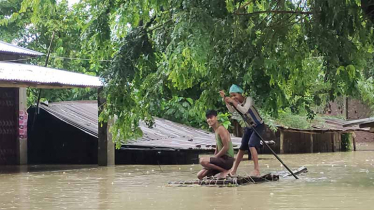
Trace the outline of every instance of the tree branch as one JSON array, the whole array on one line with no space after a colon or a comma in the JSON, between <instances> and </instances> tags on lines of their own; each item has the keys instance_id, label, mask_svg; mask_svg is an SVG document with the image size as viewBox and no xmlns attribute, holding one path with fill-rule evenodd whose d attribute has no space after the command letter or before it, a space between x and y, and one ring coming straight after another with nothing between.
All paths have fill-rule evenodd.
<instances>
[{"instance_id":1,"label":"tree branch","mask_svg":"<svg viewBox=\"0 0 374 210\"><path fill-rule=\"evenodd\" d=\"M245 5L239 6L240 7L236 10L238 11L244 8L250 4L253 3L255 3L255 1L251 1L244 4Z\"/></svg>"},{"instance_id":2,"label":"tree branch","mask_svg":"<svg viewBox=\"0 0 374 210\"><path fill-rule=\"evenodd\" d=\"M249 16L259 14L268 13L285 14L305 14L309 15L314 13L310 12L294 11L285 11L273 10L269 10L267 11L258 11L250 13L233 13L236 15L244 15Z\"/></svg>"},{"instance_id":3,"label":"tree branch","mask_svg":"<svg viewBox=\"0 0 374 210\"><path fill-rule=\"evenodd\" d=\"M151 28L149 28L149 31L152 31L158 29L171 22L173 21L170 19L165 22L161 24L155 26Z\"/></svg>"}]
</instances>

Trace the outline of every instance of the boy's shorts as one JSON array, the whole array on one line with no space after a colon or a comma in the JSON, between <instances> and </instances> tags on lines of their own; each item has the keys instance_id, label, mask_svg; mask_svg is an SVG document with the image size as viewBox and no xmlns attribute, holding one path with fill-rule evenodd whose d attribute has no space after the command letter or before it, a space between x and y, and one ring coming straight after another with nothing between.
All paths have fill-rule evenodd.
<instances>
[{"instance_id":1,"label":"boy's shorts","mask_svg":"<svg viewBox=\"0 0 374 210\"><path fill-rule=\"evenodd\" d=\"M265 124L260 124L253 128L250 128L246 127L244 131L244 134L242 138L241 145L239 149L244 151L249 150L250 147L254 147L257 148L261 146L261 140L260 138L253 129L257 129L255 130L261 135L264 133L265 129Z\"/></svg>"},{"instance_id":2,"label":"boy's shorts","mask_svg":"<svg viewBox=\"0 0 374 210\"><path fill-rule=\"evenodd\" d=\"M220 167L226 170L227 170L231 169L235 160L235 158L227 156L228 155L224 155L222 156L217 158L215 157L210 157L210 163ZM208 177L213 176L219 173L220 173L220 171L212 169L208 169L208 173L205 175Z\"/></svg>"}]
</instances>

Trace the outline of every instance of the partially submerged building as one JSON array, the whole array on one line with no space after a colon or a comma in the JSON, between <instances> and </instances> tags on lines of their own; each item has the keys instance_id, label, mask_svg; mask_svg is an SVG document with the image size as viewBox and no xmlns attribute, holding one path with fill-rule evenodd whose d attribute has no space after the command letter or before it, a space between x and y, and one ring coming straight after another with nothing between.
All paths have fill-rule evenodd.
<instances>
[{"instance_id":1,"label":"partially submerged building","mask_svg":"<svg viewBox=\"0 0 374 210\"><path fill-rule=\"evenodd\" d=\"M28 127L27 103L26 88L30 87L50 89L61 88L97 88L99 93L103 85L98 77L91 76L62 70L18 63L16 61L21 61L28 56L39 56L43 54L13 45L8 43L0 42L0 165L9 164L28 164L28 150L29 144L27 135ZM107 141L107 130L106 123L98 128L100 132L97 150L97 158L100 165L114 164L114 152L111 141ZM102 101L99 94L98 99Z\"/></svg>"},{"instance_id":2,"label":"partially submerged building","mask_svg":"<svg viewBox=\"0 0 374 210\"><path fill-rule=\"evenodd\" d=\"M107 123L98 123L98 105L102 104L104 100L99 96L103 86L99 78L77 73L32 65L16 63L32 57L40 56L44 54L6 43L1 42L0 47L0 94L0 165L7 164L27 164L48 163L52 164L61 163L67 164L72 163L83 163L105 165L114 164L115 158L114 146L109 134ZM156 118L156 129L148 130L144 127L145 133L144 137L124 145L121 149L116 151L118 163L153 164L173 164L198 163L198 154L202 152L213 152L214 134ZM58 88L98 88L98 101L90 103L80 102L74 102L75 105L63 102L47 106L42 103L39 114L35 115L35 110L27 110L27 100L26 87L53 89ZM237 148L240 143L240 138L233 138L234 144ZM175 127L172 134L170 127Z\"/></svg>"},{"instance_id":3,"label":"partially submerged building","mask_svg":"<svg viewBox=\"0 0 374 210\"><path fill-rule=\"evenodd\" d=\"M363 132L367 133L369 129L353 125L343 126L347 121L331 118L325 118L322 125L315 126L309 129L301 129L277 125L277 131L273 132L268 126L264 135L264 139L274 139L275 143L272 149L277 153L281 154L304 153L333 152L346 151L348 147L356 150L355 138L347 144L344 139L347 134L349 135L358 132ZM238 137L242 135L241 129L238 124L236 124L235 133Z\"/></svg>"},{"instance_id":4,"label":"partially submerged building","mask_svg":"<svg viewBox=\"0 0 374 210\"><path fill-rule=\"evenodd\" d=\"M29 132L29 155L30 163L36 164L49 163L67 163L96 164L98 131L97 101L67 101L40 105L40 111L33 130ZM198 156L202 153L210 153L214 151L215 141L215 134L160 118L155 118L155 125L151 129L143 123L139 124L144 134L141 138L126 142L120 149L115 151L115 164L183 164L198 163ZM333 152L343 151L342 144L342 135L358 131L367 131L358 127L343 127L345 120L327 119L323 127L316 127L312 129L297 129L278 126L278 131L274 133L269 130L264 136L265 140L272 141L271 146L274 151L281 154L300 153ZM232 137L234 149L238 149L241 142L241 137ZM259 153L271 153L265 148L259 149ZM28 112L33 113L35 108L30 108Z\"/></svg>"},{"instance_id":5,"label":"partially submerged building","mask_svg":"<svg viewBox=\"0 0 374 210\"><path fill-rule=\"evenodd\" d=\"M366 118L354 120L346 122L343 125L343 127L346 127L359 126L359 128L364 128L368 129L371 133L374 133L374 118L372 117L370 118Z\"/></svg>"},{"instance_id":6,"label":"partially submerged building","mask_svg":"<svg viewBox=\"0 0 374 210\"><path fill-rule=\"evenodd\" d=\"M31 164L60 163L95 164L97 160L98 118L98 112L97 101L66 101L40 105L40 112L35 122L34 129L29 131L29 158ZM202 153L208 153L214 151L215 143L215 135L209 132L159 118L155 118L155 124L151 129L143 123L139 123L144 135L141 138L127 142L120 149L115 151L115 164L183 164L198 163L198 156ZM233 137L234 148L238 148L242 139ZM35 108L31 107L28 113L33 113ZM30 121L33 121L31 114Z\"/></svg>"},{"instance_id":7,"label":"partially submerged building","mask_svg":"<svg viewBox=\"0 0 374 210\"><path fill-rule=\"evenodd\" d=\"M345 151L349 148L355 148L355 141L348 142L349 145L344 141L345 135L353 133L357 131L367 131L367 130L358 128L357 126L353 127L343 127L345 120L333 119L327 119L326 117L325 121L324 126L316 127L309 129L298 129L281 126L278 127L277 137L279 136L279 154L302 153L334 152Z\"/></svg>"}]
</instances>

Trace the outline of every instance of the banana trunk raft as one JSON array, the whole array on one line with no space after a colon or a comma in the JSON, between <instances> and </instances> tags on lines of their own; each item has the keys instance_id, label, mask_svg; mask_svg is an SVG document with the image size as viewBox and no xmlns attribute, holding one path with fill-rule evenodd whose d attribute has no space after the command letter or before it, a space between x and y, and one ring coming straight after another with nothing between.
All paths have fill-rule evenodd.
<instances>
[{"instance_id":1,"label":"banana trunk raft","mask_svg":"<svg viewBox=\"0 0 374 210\"><path fill-rule=\"evenodd\" d=\"M291 174L285 171L281 171L274 174L270 173L259 177L253 176L239 176L231 177L229 176L224 179L220 179L216 177L211 177L200 180L184 181L179 181L169 182L168 185L171 186L190 186L194 185L209 186L237 186L249 184L255 184L273 181L278 181L280 177L284 177L291 176ZM305 167L301 167L296 170L292 172L296 175L307 172L307 168Z\"/></svg>"}]
</instances>

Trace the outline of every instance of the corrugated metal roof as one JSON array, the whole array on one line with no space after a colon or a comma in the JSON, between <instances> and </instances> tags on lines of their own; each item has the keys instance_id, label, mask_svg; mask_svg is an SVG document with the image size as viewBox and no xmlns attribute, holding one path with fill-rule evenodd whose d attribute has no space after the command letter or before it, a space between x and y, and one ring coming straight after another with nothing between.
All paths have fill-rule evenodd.
<instances>
[{"instance_id":1,"label":"corrugated metal roof","mask_svg":"<svg viewBox=\"0 0 374 210\"><path fill-rule=\"evenodd\" d=\"M341 131L345 132L358 131L367 131L370 129L361 128L358 126L353 126L355 125L349 126L343 126L348 122L342 119L324 118L324 122L315 124L309 129L301 129L295 128L279 125L276 126L279 128L286 129L291 131L302 132L322 132L320 133L326 132L330 132Z\"/></svg>"},{"instance_id":2,"label":"corrugated metal roof","mask_svg":"<svg viewBox=\"0 0 374 210\"><path fill-rule=\"evenodd\" d=\"M8 83L22 83L40 85L58 86L81 87L99 87L103 86L99 78L99 77L92 76L79 73L72 72L50 68L43 67L32 65L22 64L16 63L0 62L0 85L2 81Z\"/></svg>"},{"instance_id":3,"label":"corrugated metal roof","mask_svg":"<svg viewBox=\"0 0 374 210\"><path fill-rule=\"evenodd\" d=\"M140 123L140 127L143 132L143 137L135 140L130 140L126 145L136 146L159 147L164 147L186 149L212 149L215 144L215 136L213 133L191 127L160 118L155 118L155 124L153 128L149 128L144 123ZM41 104L40 108L46 111L59 119L97 138L98 136L98 107L96 101L68 101L64 102L49 103L49 105ZM242 138L232 137L234 148L239 146Z\"/></svg>"},{"instance_id":4,"label":"corrugated metal roof","mask_svg":"<svg viewBox=\"0 0 374 210\"><path fill-rule=\"evenodd\" d=\"M325 121L326 124L329 129L339 129L343 131L369 131L369 129L367 128L361 128L357 125L353 125L345 126L350 121L341 120L343 119L338 119L326 118Z\"/></svg>"},{"instance_id":5,"label":"corrugated metal roof","mask_svg":"<svg viewBox=\"0 0 374 210\"><path fill-rule=\"evenodd\" d=\"M44 55L45 54L35 51L31 50L21 47L8 43L1 41L0 42L0 53L13 54L21 55L36 56Z\"/></svg>"},{"instance_id":6,"label":"corrugated metal roof","mask_svg":"<svg viewBox=\"0 0 374 210\"><path fill-rule=\"evenodd\" d=\"M98 137L98 108L97 101L67 101L61 102L51 103L48 105L41 103L40 108L46 111L57 118L85 132L95 137Z\"/></svg>"},{"instance_id":7,"label":"corrugated metal roof","mask_svg":"<svg viewBox=\"0 0 374 210\"><path fill-rule=\"evenodd\" d=\"M342 126L347 127L353 126L355 125L359 125L361 127L360 125L364 125L369 124L374 122L374 118L372 116L371 118L367 118L355 120L349 121L347 122Z\"/></svg>"},{"instance_id":8,"label":"corrugated metal roof","mask_svg":"<svg viewBox=\"0 0 374 210\"><path fill-rule=\"evenodd\" d=\"M155 118L155 125L153 128L149 128L142 122L140 126L143 132L143 137L139 139L130 141L126 145L139 146L167 147L177 148L188 149L211 149L216 145L215 138L215 134L204 130L195 128L163 119L159 118ZM241 138L231 136L234 148L238 148L241 142Z\"/></svg>"}]
</instances>

